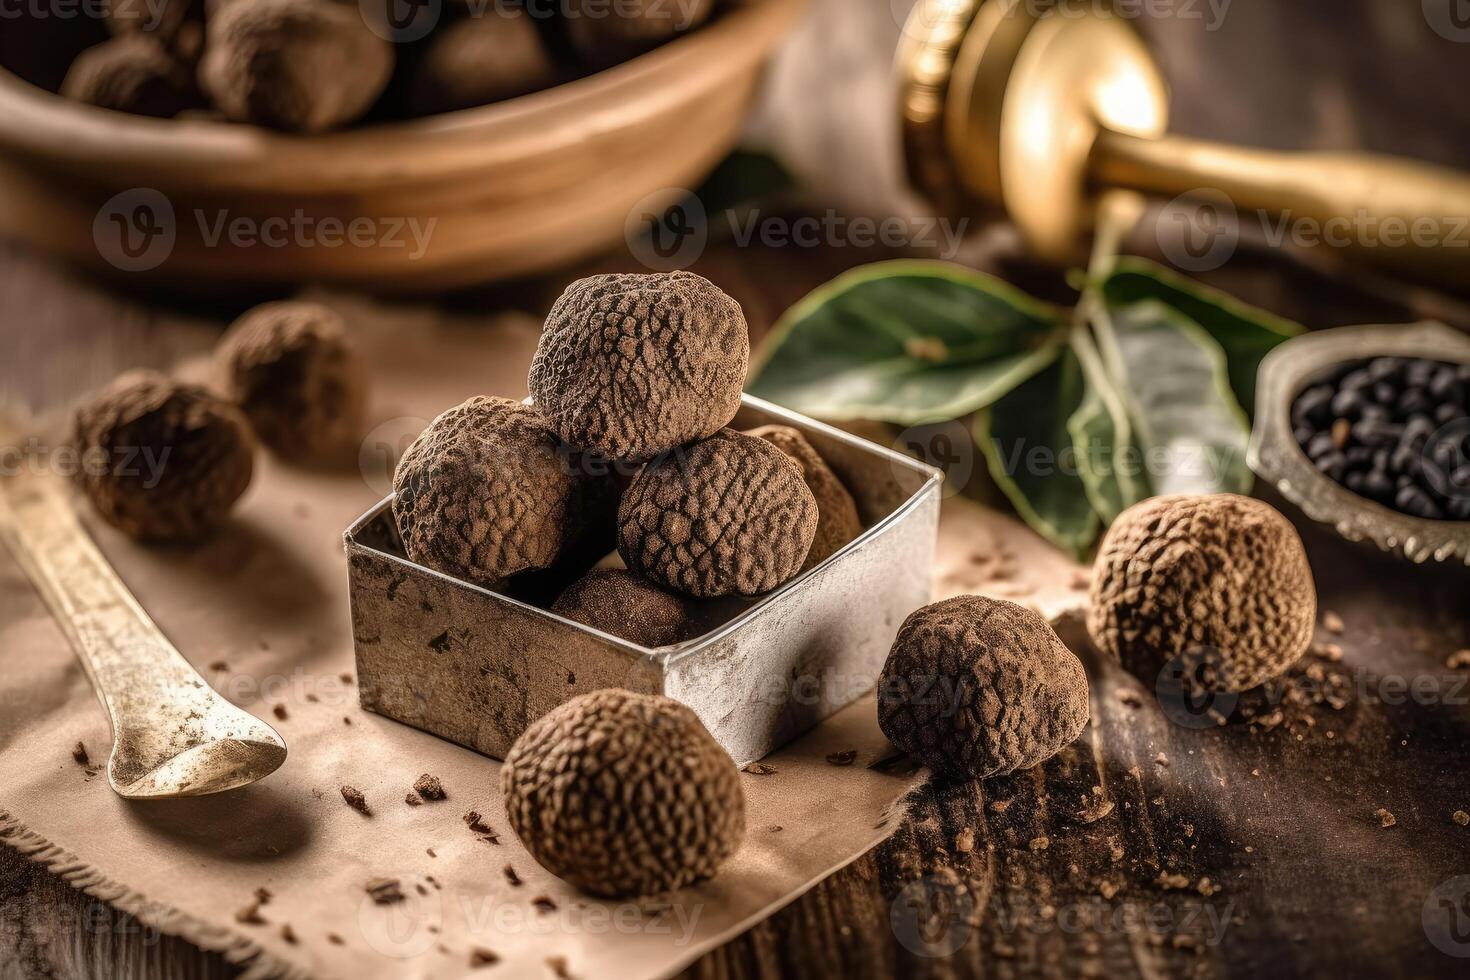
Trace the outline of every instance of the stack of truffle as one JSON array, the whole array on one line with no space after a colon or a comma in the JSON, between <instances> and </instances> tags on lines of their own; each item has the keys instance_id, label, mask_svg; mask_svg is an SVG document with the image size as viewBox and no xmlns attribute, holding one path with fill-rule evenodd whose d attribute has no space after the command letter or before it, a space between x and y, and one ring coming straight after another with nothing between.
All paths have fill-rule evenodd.
<instances>
[{"instance_id":1,"label":"stack of truffle","mask_svg":"<svg viewBox=\"0 0 1470 980\"><path fill-rule=\"evenodd\" d=\"M156 117L199 115L301 133L316 133L343 127L379 107L387 114L427 115L487 104L553 86L562 80L631 58L705 22L711 16L716 0L679 4L637 0L610 5L600 0L573 0L557 5L527 5L517 0L420 6L406 26L397 22L389 0L377 3L331 0L107 0L107 24L114 37L79 54L60 88L63 95L101 107Z\"/></svg>"},{"instance_id":2,"label":"stack of truffle","mask_svg":"<svg viewBox=\"0 0 1470 980\"><path fill-rule=\"evenodd\" d=\"M694 601L766 593L835 552L861 531L856 505L841 481L798 431L777 425L744 433L728 428L738 410L749 354L748 328L739 305L699 275L676 274L599 276L572 284L551 310L529 375L534 405L493 397L475 397L436 418L405 453L395 473L394 515L408 557L451 575L497 589L519 573L595 559L615 546L626 568L595 570L569 587L552 607L557 613L644 646L658 647L686 639Z\"/></svg>"},{"instance_id":3,"label":"stack of truffle","mask_svg":"<svg viewBox=\"0 0 1470 980\"><path fill-rule=\"evenodd\" d=\"M83 402L75 413L73 441L79 463L77 475L83 491L104 519L138 540L165 543L198 540L222 524L251 481L257 439L284 458L296 461L321 461L351 448L363 425L368 391L367 370L339 313L315 303L285 302L262 305L240 317L220 342L215 359L219 393L200 385L179 382L153 371L129 372Z\"/></svg>"}]
</instances>

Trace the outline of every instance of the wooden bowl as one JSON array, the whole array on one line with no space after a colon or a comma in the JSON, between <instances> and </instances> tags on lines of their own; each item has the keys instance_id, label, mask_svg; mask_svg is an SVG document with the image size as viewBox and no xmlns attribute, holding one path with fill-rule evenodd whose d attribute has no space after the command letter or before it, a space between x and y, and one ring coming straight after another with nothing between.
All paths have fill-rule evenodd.
<instances>
[{"instance_id":1,"label":"wooden bowl","mask_svg":"<svg viewBox=\"0 0 1470 980\"><path fill-rule=\"evenodd\" d=\"M0 69L0 232L100 271L178 287L319 282L378 291L425 291L488 282L541 271L597 252L621 240L634 207L654 194L650 206L671 204L677 189L694 187L735 145L767 56L804 7L800 0L745 0L702 29L625 64L542 92L482 108L310 137L295 137L236 124L148 119L81 105L35 87Z\"/></svg>"}]
</instances>

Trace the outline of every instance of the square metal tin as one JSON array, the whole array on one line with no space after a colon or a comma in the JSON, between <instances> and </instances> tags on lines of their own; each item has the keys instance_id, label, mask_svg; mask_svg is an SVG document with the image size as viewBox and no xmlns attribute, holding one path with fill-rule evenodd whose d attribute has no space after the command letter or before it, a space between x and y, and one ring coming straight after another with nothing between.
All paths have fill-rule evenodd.
<instances>
[{"instance_id":1,"label":"square metal tin","mask_svg":"<svg viewBox=\"0 0 1470 980\"><path fill-rule=\"evenodd\" d=\"M697 638L658 649L644 648L560 617L534 605L434 571L406 558L394 526L389 496L363 515L345 533L360 702L367 709L501 759L529 723L574 696L611 686L667 695L689 705L738 765L761 758L873 688L901 621L930 598L943 475L928 465L747 395L733 426L742 430L773 422L800 429L852 492L867 530L835 555L765 596L721 607L728 618Z\"/></svg>"}]
</instances>

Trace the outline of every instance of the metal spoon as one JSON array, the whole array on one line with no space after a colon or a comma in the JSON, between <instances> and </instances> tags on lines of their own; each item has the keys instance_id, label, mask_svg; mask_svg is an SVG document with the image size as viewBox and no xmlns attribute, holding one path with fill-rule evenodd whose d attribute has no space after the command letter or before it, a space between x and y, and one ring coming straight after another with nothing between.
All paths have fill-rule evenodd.
<instances>
[{"instance_id":1,"label":"metal spoon","mask_svg":"<svg viewBox=\"0 0 1470 980\"><path fill-rule=\"evenodd\" d=\"M110 719L114 741L108 768L109 785L121 796L132 799L201 796L255 783L278 768L288 754L284 741L270 726L228 702L211 688L170 643L124 585L78 521L58 478L28 474L0 479L0 536L36 587L75 648Z\"/></svg>"}]
</instances>

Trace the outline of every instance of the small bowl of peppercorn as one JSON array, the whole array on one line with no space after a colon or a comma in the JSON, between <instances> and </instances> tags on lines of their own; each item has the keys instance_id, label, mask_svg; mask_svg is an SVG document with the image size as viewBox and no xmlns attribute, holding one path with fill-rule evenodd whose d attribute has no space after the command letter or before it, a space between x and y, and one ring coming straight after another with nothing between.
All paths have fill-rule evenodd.
<instances>
[{"instance_id":1,"label":"small bowl of peppercorn","mask_svg":"<svg viewBox=\"0 0 1470 980\"><path fill-rule=\"evenodd\" d=\"M1305 335L1276 348L1261 364L1256 427L1250 451L1251 467L1313 520L1331 525L1347 540L1369 542L1418 563L1460 560L1470 565L1470 337L1441 323L1342 328Z\"/></svg>"}]
</instances>

